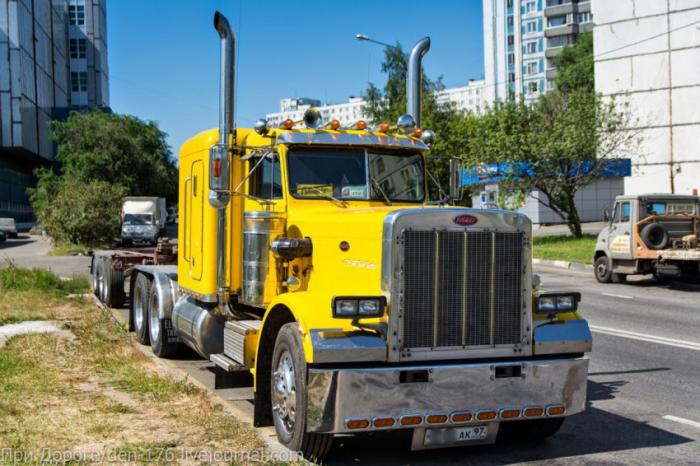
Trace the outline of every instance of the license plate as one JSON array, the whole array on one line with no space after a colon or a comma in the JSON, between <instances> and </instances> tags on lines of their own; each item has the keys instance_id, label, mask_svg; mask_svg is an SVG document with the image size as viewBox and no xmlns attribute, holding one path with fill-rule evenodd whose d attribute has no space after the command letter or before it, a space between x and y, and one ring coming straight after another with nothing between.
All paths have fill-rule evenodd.
<instances>
[{"instance_id":1,"label":"license plate","mask_svg":"<svg viewBox=\"0 0 700 466\"><path fill-rule=\"evenodd\" d=\"M455 428L455 441L464 441L466 442L486 439L488 432L486 426L474 426L476 427Z\"/></svg>"}]
</instances>

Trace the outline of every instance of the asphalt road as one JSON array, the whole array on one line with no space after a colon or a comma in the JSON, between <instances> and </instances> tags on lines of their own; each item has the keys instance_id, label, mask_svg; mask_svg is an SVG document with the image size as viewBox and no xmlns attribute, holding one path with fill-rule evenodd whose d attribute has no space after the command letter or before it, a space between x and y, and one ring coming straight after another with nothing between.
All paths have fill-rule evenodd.
<instances>
[{"instance_id":1,"label":"asphalt road","mask_svg":"<svg viewBox=\"0 0 700 466\"><path fill-rule=\"evenodd\" d=\"M488 446L457 448L410 453L410 435L400 432L337 438L335 451L327 462L331 465L369 464L398 465L469 464L509 464L531 462L539 464L642 464L700 464L700 287L679 283L663 286L652 279L632 278L628 284L601 285L595 281L591 273L580 273L557 269L537 268L544 288L550 290L573 290L582 292L581 309L595 331L588 389L588 406L585 412L568 419L559 433L549 440L533 443L523 443L511 440ZM183 351L171 362L214 390L211 364L189 351ZM252 414L251 389L244 386L249 380L241 379L241 387L216 390L217 394L246 415ZM67 275L83 272L84 257L65 265ZM261 434L268 438L272 431L266 428ZM21 261L39 260L20 257ZM8 251L3 247L0 254Z\"/></svg>"},{"instance_id":2,"label":"asphalt road","mask_svg":"<svg viewBox=\"0 0 700 466\"><path fill-rule=\"evenodd\" d=\"M326 461L330 465L373 464L391 465L514 464L528 462L555 464L700 464L700 319L700 287L679 283L662 287L652 279L631 279L629 284L600 285L590 274L543 268L538 268L544 287L549 290L576 290L582 293L581 308L595 331L588 387L588 406L585 412L568 419L558 434L545 441L530 443L507 440L494 445L415 452L410 451L410 433L398 432L337 438L332 456ZM196 379L213 388L211 365L185 350L173 362ZM252 414L252 392L249 387L215 390L218 394L242 412ZM268 428L263 435L268 436L272 432Z\"/></svg>"}]
</instances>

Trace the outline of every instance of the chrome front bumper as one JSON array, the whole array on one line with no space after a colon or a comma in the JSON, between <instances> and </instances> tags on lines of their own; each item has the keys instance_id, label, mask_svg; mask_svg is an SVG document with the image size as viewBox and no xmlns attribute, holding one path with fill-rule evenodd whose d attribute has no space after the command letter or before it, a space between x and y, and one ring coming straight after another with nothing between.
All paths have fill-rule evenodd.
<instances>
[{"instance_id":1,"label":"chrome front bumper","mask_svg":"<svg viewBox=\"0 0 700 466\"><path fill-rule=\"evenodd\" d=\"M522 419L522 410L529 407L539 407L564 406L566 416L584 411L588 368L588 357L574 358L537 360L525 359L493 363L425 364L405 366L345 368L310 368L308 374L308 395L307 430L312 432L342 433L401 428L442 428L466 423L452 423L452 413L473 413L472 425L498 422L504 418L503 410L520 409L520 416L507 420ZM477 413L491 411L498 413L497 418L479 422ZM402 426L401 418L421 416L421 423ZM374 420L393 418L395 423L386 427L374 427ZM348 420L368 420L367 427L348 428ZM428 423L428 415L438 415L434 419L448 418L444 423Z\"/></svg>"}]
</instances>

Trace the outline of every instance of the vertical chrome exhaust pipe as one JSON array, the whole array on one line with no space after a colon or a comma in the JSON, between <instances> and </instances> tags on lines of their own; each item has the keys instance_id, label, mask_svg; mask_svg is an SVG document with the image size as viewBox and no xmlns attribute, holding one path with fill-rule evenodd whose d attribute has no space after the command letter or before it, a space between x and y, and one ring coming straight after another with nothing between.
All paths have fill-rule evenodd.
<instances>
[{"instance_id":1,"label":"vertical chrome exhaust pipe","mask_svg":"<svg viewBox=\"0 0 700 466\"><path fill-rule=\"evenodd\" d=\"M421 122L421 107L422 79L421 66L424 55L429 51L431 42L429 37L425 37L416 43L411 51L408 64L407 83L407 114L412 116L418 128Z\"/></svg>"},{"instance_id":2,"label":"vertical chrome exhaust pipe","mask_svg":"<svg viewBox=\"0 0 700 466\"><path fill-rule=\"evenodd\" d=\"M235 142L234 111L235 95L235 37L228 21L225 16L217 11L214 16L214 27L220 36L220 62L219 143L210 150L210 184L209 201L211 205L217 209L217 298L220 306L226 306L226 208L230 199L230 160L232 146ZM219 167L214 169L215 164Z\"/></svg>"}]
</instances>

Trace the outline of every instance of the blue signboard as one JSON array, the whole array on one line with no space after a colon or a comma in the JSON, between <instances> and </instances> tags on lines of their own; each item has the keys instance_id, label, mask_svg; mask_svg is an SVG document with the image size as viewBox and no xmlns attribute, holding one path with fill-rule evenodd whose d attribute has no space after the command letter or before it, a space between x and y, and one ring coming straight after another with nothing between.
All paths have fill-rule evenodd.
<instances>
[{"instance_id":1,"label":"blue signboard","mask_svg":"<svg viewBox=\"0 0 700 466\"><path fill-rule=\"evenodd\" d=\"M464 169L461 174L461 187L469 187L477 185L496 184L507 179L513 179L526 178L534 175L534 170L528 162L514 162L510 163L503 163L483 164ZM618 159L616 160L605 160L601 174L602 177L625 177L631 175L631 159ZM569 176L584 175L590 172L594 167L594 162L590 161L584 161L569 168Z\"/></svg>"}]
</instances>

